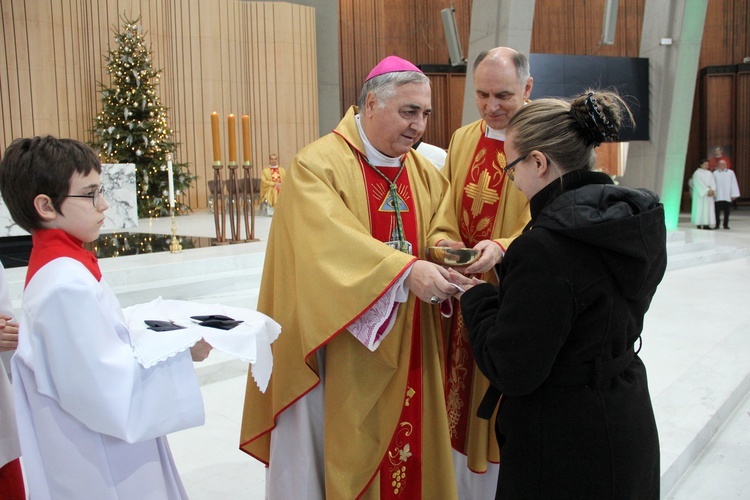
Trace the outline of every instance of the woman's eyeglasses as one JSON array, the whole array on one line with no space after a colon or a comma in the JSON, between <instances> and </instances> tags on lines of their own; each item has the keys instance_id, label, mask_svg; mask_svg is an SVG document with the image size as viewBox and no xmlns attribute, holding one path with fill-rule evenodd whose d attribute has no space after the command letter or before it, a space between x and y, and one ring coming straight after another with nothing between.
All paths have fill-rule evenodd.
<instances>
[{"instance_id":1,"label":"woman's eyeglasses","mask_svg":"<svg viewBox=\"0 0 750 500\"><path fill-rule=\"evenodd\" d=\"M523 161L524 160L528 157L528 153L518 158L510 163L505 167L502 169L511 180L514 180L514 177L513 170L519 162Z\"/></svg>"},{"instance_id":2,"label":"woman's eyeglasses","mask_svg":"<svg viewBox=\"0 0 750 500\"><path fill-rule=\"evenodd\" d=\"M65 197L82 198L88 198L92 199L93 206L96 208L100 199L100 195L105 191L105 187L102 185L97 189L93 191L89 194L83 195L65 195Z\"/></svg>"}]
</instances>

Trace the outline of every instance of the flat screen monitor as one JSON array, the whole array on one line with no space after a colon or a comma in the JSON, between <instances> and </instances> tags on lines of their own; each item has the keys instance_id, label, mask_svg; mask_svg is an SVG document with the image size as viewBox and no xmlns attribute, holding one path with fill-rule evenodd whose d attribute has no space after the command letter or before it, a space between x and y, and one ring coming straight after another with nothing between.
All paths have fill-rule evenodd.
<instances>
[{"instance_id":1,"label":"flat screen monitor","mask_svg":"<svg viewBox=\"0 0 750 500\"><path fill-rule=\"evenodd\" d=\"M647 58L560 55L554 54L531 54L529 60L534 83L531 96L531 100L546 97L571 97L579 94L588 88L615 89L631 109L637 127L626 126L621 129L620 140L624 142L628 141L649 140L649 67Z\"/></svg>"}]
</instances>

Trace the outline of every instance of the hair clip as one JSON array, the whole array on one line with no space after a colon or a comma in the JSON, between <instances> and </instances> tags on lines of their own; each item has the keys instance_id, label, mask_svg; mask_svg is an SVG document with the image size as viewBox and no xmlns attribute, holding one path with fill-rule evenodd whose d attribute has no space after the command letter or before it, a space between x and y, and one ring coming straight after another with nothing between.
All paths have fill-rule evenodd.
<instances>
[{"instance_id":1,"label":"hair clip","mask_svg":"<svg viewBox=\"0 0 750 500\"><path fill-rule=\"evenodd\" d=\"M587 128L590 133L592 141L597 147L603 142L613 142L617 137L617 131L614 123L601 111L595 98L593 98L593 93L589 92L584 104L589 116L593 122Z\"/></svg>"},{"instance_id":2,"label":"hair clip","mask_svg":"<svg viewBox=\"0 0 750 500\"><path fill-rule=\"evenodd\" d=\"M586 138L589 143L597 147L603 142L612 142L616 139L618 134L616 125L608 118L604 115L595 99L592 92L589 92L584 102L586 113L579 113L577 107L571 107L569 113L579 125L582 131L582 135Z\"/></svg>"}]
</instances>

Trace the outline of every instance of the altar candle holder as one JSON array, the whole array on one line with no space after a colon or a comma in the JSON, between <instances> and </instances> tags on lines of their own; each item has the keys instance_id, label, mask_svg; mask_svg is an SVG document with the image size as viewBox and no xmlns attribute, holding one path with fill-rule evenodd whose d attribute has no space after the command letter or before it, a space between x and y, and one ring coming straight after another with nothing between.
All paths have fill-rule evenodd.
<instances>
[{"instance_id":1,"label":"altar candle holder","mask_svg":"<svg viewBox=\"0 0 750 500\"><path fill-rule=\"evenodd\" d=\"M243 165L242 163L243 172L242 191L243 201L242 205L247 241L256 241L255 236L254 189L252 182L252 165L251 150L250 127L249 115L245 114L241 118L243 145Z\"/></svg>"},{"instance_id":2,"label":"altar candle holder","mask_svg":"<svg viewBox=\"0 0 750 500\"><path fill-rule=\"evenodd\" d=\"M227 244L226 237L226 212L222 174L223 167L221 159L221 146L219 132L219 118L218 113L214 111L210 114L211 122L213 151L214 189L214 219L216 234L216 240L215 244L220 245Z\"/></svg>"},{"instance_id":3,"label":"altar candle holder","mask_svg":"<svg viewBox=\"0 0 750 500\"><path fill-rule=\"evenodd\" d=\"M214 177L214 218L216 233L216 245L222 245L227 244L226 237L226 207L225 205L223 177L222 173L223 167L221 161L214 161L213 165Z\"/></svg>"},{"instance_id":4,"label":"altar candle holder","mask_svg":"<svg viewBox=\"0 0 750 500\"><path fill-rule=\"evenodd\" d=\"M227 118L228 142L228 154L229 160L227 166L229 170L228 175L228 207L231 235L231 243L235 243L240 242L240 211L241 207L238 192L237 169L238 170L236 140L236 123L234 114L229 114Z\"/></svg>"},{"instance_id":5,"label":"altar candle holder","mask_svg":"<svg viewBox=\"0 0 750 500\"><path fill-rule=\"evenodd\" d=\"M247 237L247 241L258 241L255 237L255 213L253 199L254 201L254 187L252 183L252 161L244 161L242 166L243 170L243 208L245 227Z\"/></svg>"},{"instance_id":6,"label":"altar candle holder","mask_svg":"<svg viewBox=\"0 0 750 500\"><path fill-rule=\"evenodd\" d=\"M170 208L169 208L171 220L171 230L172 238L169 247L170 253L179 253L182 251L182 247L176 235L177 234L175 214L175 203L173 183L172 160L172 153L167 153L166 158L168 165L169 200Z\"/></svg>"}]
</instances>

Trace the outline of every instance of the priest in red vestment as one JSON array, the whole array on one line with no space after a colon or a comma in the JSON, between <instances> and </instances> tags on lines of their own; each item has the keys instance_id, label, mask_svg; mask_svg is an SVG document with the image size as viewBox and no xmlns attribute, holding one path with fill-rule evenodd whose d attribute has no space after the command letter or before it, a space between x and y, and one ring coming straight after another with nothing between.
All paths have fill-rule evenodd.
<instances>
[{"instance_id":1,"label":"priest in red vestment","mask_svg":"<svg viewBox=\"0 0 750 500\"><path fill-rule=\"evenodd\" d=\"M507 163L504 147L506 126L514 114L529 99L533 84L527 56L507 47L499 47L479 54L473 66L475 100L481 119L458 129L451 138L447 160L442 172L451 181L451 192L449 198L459 224L460 243L453 244L482 250L481 258L463 271L469 275L475 275L486 281L497 283L493 268L501 259L508 246L530 219L527 199L515 186L503 170ZM480 404L490 384L476 367L459 307L456 300L447 343L446 378L446 395L450 434L453 448L459 496L463 498L494 498L500 457L491 422L477 416ZM495 405L490 405L489 412L493 411Z\"/></svg>"},{"instance_id":2,"label":"priest in red vestment","mask_svg":"<svg viewBox=\"0 0 750 500\"><path fill-rule=\"evenodd\" d=\"M270 231L257 309L281 323L282 333L273 345L274 370L266 393L261 393L251 378L247 382L240 448L267 465L266 492L268 498L344 499L363 498L456 498L443 381L444 360L439 303L452 296L465 278L423 259L428 246L459 238L450 200L442 195L449 188L446 180L425 158L410 148L423 133L431 110L430 81L416 66L392 55L373 68L361 92L358 106L351 107L333 132L303 148L291 163Z\"/></svg>"}]
</instances>

